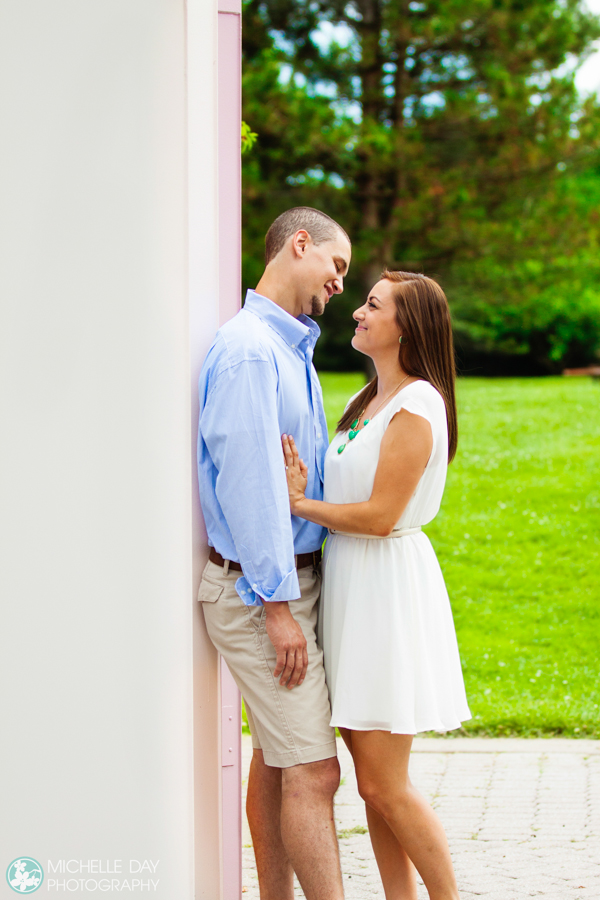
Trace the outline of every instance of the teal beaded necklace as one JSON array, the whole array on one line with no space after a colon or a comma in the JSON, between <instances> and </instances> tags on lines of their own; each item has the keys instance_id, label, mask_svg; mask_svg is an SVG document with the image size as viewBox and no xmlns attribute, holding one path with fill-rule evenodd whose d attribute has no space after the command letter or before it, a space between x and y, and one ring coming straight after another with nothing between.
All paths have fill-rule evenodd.
<instances>
[{"instance_id":1,"label":"teal beaded necklace","mask_svg":"<svg viewBox=\"0 0 600 900\"><path fill-rule=\"evenodd\" d=\"M351 425L348 434L348 441L340 445L337 450L337 454L341 454L347 445L347 443L354 440L360 431L360 422L366 408L365 407ZM374 412L371 418L374 418L377 413L381 408L401 387L410 376L408 374L391 393L387 395ZM367 426L372 419L364 419L363 428Z\"/></svg>"}]
</instances>

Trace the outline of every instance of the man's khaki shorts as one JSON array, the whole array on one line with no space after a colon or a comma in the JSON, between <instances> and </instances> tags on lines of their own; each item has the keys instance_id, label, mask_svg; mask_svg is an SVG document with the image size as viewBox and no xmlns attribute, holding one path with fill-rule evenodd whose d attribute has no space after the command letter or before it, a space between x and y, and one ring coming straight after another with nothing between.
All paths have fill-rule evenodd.
<instances>
[{"instance_id":1,"label":"man's khaki shorts","mask_svg":"<svg viewBox=\"0 0 600 900\"><path fill-rule=\"evenodd\" d=\"M323 653L317 643L316 632L321 577L311 566L298 571L301 599L290 601L290 609L306 637L309 663L305 681L291 690L280 685L273 675L276 664L276 652L265 630L266 620L264 607L245 606L234 586L241 573L230 570L226 576L223 568L209 561L204 569L198 597L202 603L207 629L212 642L225 660L243 696L254 747L262 750L265 763L270 766L284 768L330 758L336 756L335 731L330 725L331 711L323 664Z\"/></svg>"}]
</instances>

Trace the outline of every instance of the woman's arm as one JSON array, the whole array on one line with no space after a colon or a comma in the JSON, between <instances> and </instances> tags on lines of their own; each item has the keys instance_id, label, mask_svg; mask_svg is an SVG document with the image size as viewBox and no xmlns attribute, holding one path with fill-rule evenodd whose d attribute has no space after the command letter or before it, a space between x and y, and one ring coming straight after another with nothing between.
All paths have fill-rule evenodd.
<instances>
[{"instance_id":1,"label":"woman's arm","mask_svg":"<svg viewBox=\"0 0 600 900\"><path fill-rule=\"evenodd\" d=\"M292 514L338 531L367 534L384 537L388 536L401 516L414 492L430 457L433 445L431 426L425 418L401 409L392 419L383 437L372 493L368 501L349 504L333 504L309 499L304 496L306 467L300 459L292 437L284 435L282 441L286 463L291 510Z\"/></svg>"}]
</instances>

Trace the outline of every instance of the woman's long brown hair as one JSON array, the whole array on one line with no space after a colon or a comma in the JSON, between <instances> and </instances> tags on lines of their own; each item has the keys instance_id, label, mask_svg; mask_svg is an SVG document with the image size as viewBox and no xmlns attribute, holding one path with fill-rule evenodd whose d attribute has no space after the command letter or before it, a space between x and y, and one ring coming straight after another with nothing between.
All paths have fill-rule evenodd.
<instances>
[{"instance_id":1,"label":"woman's long brown hair","mask_svg":"<svg viewBox=\"0 0 600 900\"><path fill-rule=\"evenodd\" d=\"M396 286L393 295L396 306L396 319L402 335L402 341L399 345L399 360L401 368L409 375L428 381L438 390L445 402L448 430L448 462L452 461L456 453L458 433L455 393L455 380L456 374L450 312L446 297L440 286L432 279L420 274L386 270L382 274L381 278L390 281ZM345 432L377 393L377 376L357 396L344 413L337 426L337 432Z\"/></svg>"}]
</instances>

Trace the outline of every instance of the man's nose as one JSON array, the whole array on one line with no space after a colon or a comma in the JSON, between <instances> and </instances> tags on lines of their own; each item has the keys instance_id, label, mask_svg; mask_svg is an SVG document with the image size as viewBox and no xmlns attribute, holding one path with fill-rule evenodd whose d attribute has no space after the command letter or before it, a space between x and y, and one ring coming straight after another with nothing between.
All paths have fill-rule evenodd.
<instances>
[{"instance_id":1,"label":"man's nose","mask_svg":"<svg viewBox=\"0 0 600 900\"><path fill-rule=\"evenodd\" d=\"M334 293L343 293L343 277L339 276L333 280L333 287Z\"/></svg>"}]
</instances>

